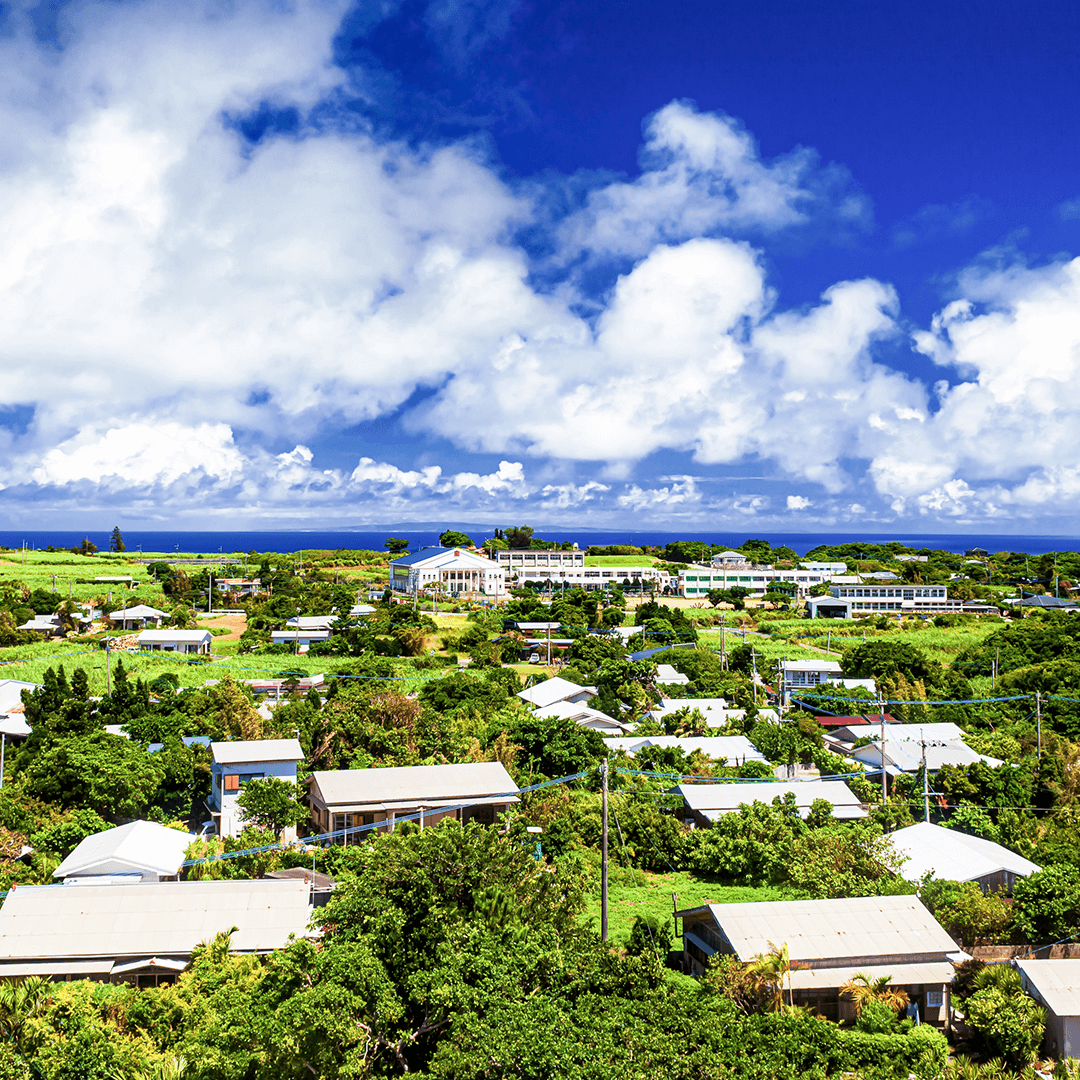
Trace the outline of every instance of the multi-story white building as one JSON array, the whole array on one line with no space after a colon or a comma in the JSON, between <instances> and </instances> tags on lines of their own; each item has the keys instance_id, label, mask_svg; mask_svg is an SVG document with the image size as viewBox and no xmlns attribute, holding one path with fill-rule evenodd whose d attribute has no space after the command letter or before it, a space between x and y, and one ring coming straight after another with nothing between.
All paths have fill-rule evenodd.
<instances>
[{"instance_id":1,"label":"multi-story white building","mask_svg":"<svg viewBox=\"0 0 1080 1080\"><path fill-rule=\"evenodd\" d=\"M508 587L519 588L528 583L550 584L553 588L580 588L587 591L593 591L622 586L629 582L631 587L638 588L652 587L661 592L672 589L671 573L651 565L630 566L586 565L584 552L578 551L535 551L514 549L497 552L498 564L505 570Z\"/></svg>"},{"instance_id":2,"label":"multi-story white building","mask_svg":"<svg viewBox=\"0 0 1080 1080\"><path fill-rule=\"evenodd\" d=\"M833 582L828 596L816 597L806 601L810 618L825 617L849 619L872 614L927 615L958 613L966 609L964 603L957 599L948 599L946 586L936 585L888 584L859 582L837 584Z\"/></svg>"},{"instance_id":3,"label":"multi-story white building","mask_svg":"<svg viewBox=\"0 0 1080 1080\"><path fill-rule=\"evenodd\" d=\"M305 760L303 751L297 738L271 740L227 741L211 743L212 764L211 789L208 805L220 836L227 837L239 835L245 824L242 811L236 801L245 784L251 781L272 777L295 784L297 765Z\"/></svg>"},{"instance_id":4,"label":"multi-story white building","mask_svg":"<svg viewBox=\"0 0 1080 1080\"><path fill-rule=\"evenodd\" d=\"M506 593L506 572L502 566L478 553L458 548L431 548L397 559L390 564L391 588L394 592L414 595L423 590L438 587L446 594L475 593L487 596L500 596Z\"/></svg>"},{"instance_id":5,"label":"multi-story white building","mask_svg":"<svg viewBox=\"0 0 1080 1080\"><path fill-rule=\"evenodd\" d=\"M794 584L798 595L804 595L814 586L830 580L833 572L816 569L778 569L767 566L755 566L747 562L741 564L728 564L710 567L691 564L679 573L678 592L683 596L692 598L703 597L712 589L728 589L739 587L747 589L751 597L761 597L777 582ZM843 571L843 564L838 564Z\"/></svg>"}]
</instances>

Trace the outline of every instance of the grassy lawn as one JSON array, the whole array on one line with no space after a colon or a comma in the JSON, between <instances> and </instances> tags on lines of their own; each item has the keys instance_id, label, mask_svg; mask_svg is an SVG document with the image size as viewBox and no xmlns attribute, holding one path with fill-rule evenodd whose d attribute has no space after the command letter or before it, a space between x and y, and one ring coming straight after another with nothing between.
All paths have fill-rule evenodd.
<instances>
[{"instance_id":1,"label":"grassy lawn","mask_svg":"<svg viewBox=\"0 0 1080 1080\"><path fill-rule=\"evenodd\" d=\"M604 567L619 567L650 566L660 561L654 557L642 555L630 555L626 556L585 556L585 566Z\"/></svg>"},{"instance_id":2,"label":"grassy lawn","mask_svg":"<svg viewBox=\"0 0 1080 1080\"><path fill-rule=\"evenodd\" d=\"M609 870L609 937L618 944L626 944L635 916L651 915L661 920L671 920L673 912L672 893L677 894L679 910L707 903L730 903L779 900L786 897L781 889L723 886L703 881L686 872L656 873L629 871L610 865ZM598 930L600 923L600 895L598 881L595 894L590 900L584 918ZM675 939L675 949L683 947L681 935Z\"/></svg>"}]
</instances>

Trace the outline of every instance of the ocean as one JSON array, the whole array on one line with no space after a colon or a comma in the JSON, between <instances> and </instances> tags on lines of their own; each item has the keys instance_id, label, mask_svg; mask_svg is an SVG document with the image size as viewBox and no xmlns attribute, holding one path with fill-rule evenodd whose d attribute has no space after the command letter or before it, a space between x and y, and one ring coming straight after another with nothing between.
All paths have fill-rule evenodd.
<instances>
[{"instance_id":1,"label":"ocean","mask_svg":"<svg viewBox=\"0 0 1080 1080\"><path fill-rule=\"evenodd\" d=\"M1080 539L1073 537L977 534L920 534L808 533L743 531L684 532L545 529L538 526L536 534L554 542L576 542L583 548L591 544L663 545L672 540L700 540L734 548L751 537L766 540L773 546L788 545L802 555L816 547L858 541L875 544L896 541L915 548L941 549L959 553L976 546L992 551L1018 551L1034 555L1057 551L1080 551ZM291 552L303 549L331 550L340 549L383 550L386 538L393 536L408 540L412 551L437 544L441 529L420 529L408 526L387 526L376 531L322 530L260 531L165 531L123 530L127 551L189 553L213 555L235 552ZM0 545L17 549L25 543L30 549L77 547L86 536L103 552L109 548L110 531L53 530L37 531L0 530ZM477 543L492 535L493 530L466 526L460 527Z\"/></svg>"}]
</instances>

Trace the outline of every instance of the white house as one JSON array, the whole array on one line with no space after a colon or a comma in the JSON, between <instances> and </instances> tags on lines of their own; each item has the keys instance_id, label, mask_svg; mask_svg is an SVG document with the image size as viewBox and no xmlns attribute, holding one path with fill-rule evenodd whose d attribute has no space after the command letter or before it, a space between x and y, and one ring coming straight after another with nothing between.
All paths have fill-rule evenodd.
<instances>
[{"instance_id":1,"label":"white house","mask_svg":"<svg viewBox=\"0 0 1080 1080\"><path fill-rule=\"evenodd\" d=\"M700 752L714 760L730 766L737 766L749 761L758 761L768 764L767 760L745 736L709 736L687 737L652 735L608 738L606 742L611 751L623 751L630 757L634 757L637 752L650 746L681 749L687 757L696 752Z\"/></svg>"},{"instance_id":2,"label":"white house","mask_svg":"<svg viewBox=\"0 0 1080 1080\"><path fill-rule=\"evenodd\" d=\"M167 612L146 605L140 604L132 607L112 611L107 618L119 629L126 630L145 629L149 625L160 629L162 620L169 617Z\"/></svg>"},{"instance_id":3,"label":"white house","mask_svg":"<svg viewBox=\"0 0 1080 1080\"><path fill-rule=\"evenodd\" d=\"M244 822L236 800L244 785L249 781L273 777L295 784L297 767L305 758L298 739L217 741L211 744L212 764L211 792L209 806L220 836L236 836L243 830Z\"/></svg>"},{"instance_id":4,"label":"white house","mask_svg":"<svg viewBox=\"0 0 1080 1080\"><path fill-rule=\"evenodd\" d=\"M675 685L687 685L691 682L688 676L677 671L673 666L665 664L658 664L656 681L658 685L670 686Z\"/></svg>"},{"instance_id":5,"label":"white house","mask_svg":"<svg viewBox=\"0 0 1080 1080\"><path fill-rule=\"evenodd\" d=\"M560 677L553 677L519 692L517 697L538 708L545 708L559 701L565 701L575 704L587 704L597 693L596 688L580 686Z\"/></svg>"},{"instance_id":6,"label":"white house","mask_svg":"<svg viewBox=\"0 0 1080 1080\"><path fill-rule=\"evenodd\" d=\"M749 566L750 562L749 558L741 553L732 550L728 550L711 556L711 566L723 568L728 566L737 567Z\"/></svg>"},{"instance_id":7,"label":"white house","mask_svg":"<svg viewBox=\"0 0 1080 1080\"><path fill-rule=\"evenodd\" d=\"M285 625L286 629L294 630L298 629L302 632L307 630L332 631L339 618L335 613L330 615L304 616L295 616L287 620Z\"/></svg>"},{"instance_id":8,"label":"white house","mask_svg":"<svg viewBox=\"0 0 1080 1080\"><path fill-rule=\"evenodd\" d=\"M439 588L444 594L474 593L494 597L504 595L506 591L506 573L502 566L478 553L458 548L430 548L395 560L390 565L390 584L393 592L414 595L425 589Z\"/></svg>"},{"instance_id":9,"label":"white house","mask_svg":"<svg viewBox=\"0 0 1080 1080\"><path fill-rule=\"evenodd\" d=\"M712 728L724 728L732 721L743 719L747 713L745 709L729 708L726 699L718 698L666 698L649 711L649 716L661 724L675 713L684 709L697 710L702 714L706 726ZM775 711L770 709L762 709L757 713L760 719L778 722L779 718Z\"/></svg>"},{"instance_id":10,"label":"white house","mask_svg":"<svg viewBox=\"0 0 1080 1080\"><path fill-rule=\"evenodd\" d=\"M177 880L187 847L195 838L193 834L147 821L137 820L121 826L90 835L80 842L53 872L53 876L63 880L64 884L134 884L167 880Z\"/></svg>"},{"instance_id":11,"label":"white house","mask_svg":"<svg viewBox=\"0 0 1080 1080\"><path fill-rule=\"evenodd\" d=\"M672 790L683 797L690 816L698 825L709 825L720 816L737 811L740 805L758 802L770 804L777 798L784 799L789 794L793 794L800 817L807 818L814 800L823 799L832 804L833 817L844 820L867 818L867 811L859 799L843 781L751 781L680 785Z\"/></svg>"},{"instance_id":12,"label":"white house","mask_svg":"<svg viewBox=\"0 0 1080 1080\"><path fill-rule=\"evenodd\" d=\"M40 633L47 637L63 633L58 614L36 614L31 618L16 628L22 631L30 631Z\"/></svg>"},{"instance_id":13,"label":"white house","mask_svg":"<svg viewBox=\"0 0 1080 1080\"><path fill-rule=\"evenodd\" d=\"M928 873L941 880L975 881L984 892L1001 889L1011 896L1017 878L1029 876L1040 871L1040 867L1022 856L994 842L927 822L921 822L892 832L891 837L894 850L906 858L898 873L907 880L917 884Z\"/></svg>"},{"instance_id":14,"label":"white house","mask_svg":"<svg viewBox=\"0 0 1080 1080\"><path fill-rule=\"evenodd\" d=\"M587 705L564 700L559 700L547 706L535 709L538 717L557 717L571 721L579 726L598 731L603 735L626 735L633 731L635 725L625 723Z\"/></svg>"},{"instance_id":15,"label":"white house","mask_svg":"<svg viewBox=\"0 0 1080 1080\"><path fill-rule=\"evenodd\" d=\"M301 653L307 652L313 643L327 641L331 636L331 631L324 629L302 629L298 627L293 629L271 631L271 644L284 644L289 646Z\"/></svg>"},{"instance_id":16,"label":"white house","mask_svg":"<svg viewBox=\"0 0 1080 1080\"><path fill-rule=\"evenodd\" d=\"M841 673L841 665L839 661L813 658L809 659L787 660L781 661L779 667L785 691L813 687L839 677Z\"/></svg>"},{"instance_id":17,"label":"white house","mask_svg":"<svg viewBox=\"0 0 1080 1080\"><path fill-rule=\"evenodd\" d=\"M213 637L209 630L189 630L168 629L164 630L144 630L138 636L138 644L141 651L158 652L170 652L188 654L210 654Z\"/></svg>"},{"instance_id":18,"label":"white house","mask_svg":"<svg viewBox=\"0 0 1080 1080\"><path fill-rule=\"evenodd\" d=\"M1001 760L977 753L960 740L926 740L925 755L928 772L935 773L944 766L967 766L980 762L994 768L1004 764ZM895 728L889 727L884 742L884 769L891 775L902 773L915 773L922 767L923 751L921 740L895 738L893 734ZM880 771L883 763L882 740L878 738L870 744L850 750L847 755L867 766L870 771Z\"/></svg>"}]
</instances>

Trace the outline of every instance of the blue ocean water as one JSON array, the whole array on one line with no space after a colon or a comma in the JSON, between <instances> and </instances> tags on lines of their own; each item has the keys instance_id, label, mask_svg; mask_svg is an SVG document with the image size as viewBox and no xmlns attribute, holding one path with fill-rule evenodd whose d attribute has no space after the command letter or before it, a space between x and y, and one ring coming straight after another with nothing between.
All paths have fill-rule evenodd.
<instances>
[{"instance_id":1,"label":"blue ocean water","mask_svg":"<svg viewBox=\"0 0 1080 1080\"><path fill-rule=\"evenodd\" d=\"M1058 551L1080 551L1080 537L970 534L901 534L746 532L605 531L590 529L537 528L536 535L555 542L576 542L583 548L591 544L663 545L672 540L699 540L735 547L752 537L768 541L773 546L788 545L802 555L818 546L862 541L875 544L898 541L915 548L940 549L959 553L977 546L992 551L1015 551L1036 554ZM163 531L123 530L128 551L196 553L206 555L235 552L291 552L303 549L332 550L338 549L383 550L387 536L409 540L410 550L436 545L442 528L418 528L414 526L387 526L377 531L323 530L261 531ZM74 547L86 536L104 552L109 547L109 531L52 530L23 532L0 530L0 545L11 548ZM494 533L491 528L460 526L477 544Z\"/></svg>"}]
</instances>

